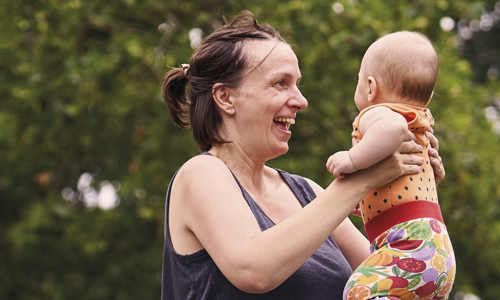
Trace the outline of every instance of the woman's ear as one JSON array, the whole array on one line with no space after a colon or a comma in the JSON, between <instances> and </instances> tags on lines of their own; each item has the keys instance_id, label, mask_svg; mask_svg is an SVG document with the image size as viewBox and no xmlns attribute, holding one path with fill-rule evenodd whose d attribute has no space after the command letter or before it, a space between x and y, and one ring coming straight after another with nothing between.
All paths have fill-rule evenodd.
<instances>
[{"instance_id":1,"label":"woman's ear","mask_svg":"<svg viewBox=\"0 0 500 300\"><path fill-rule=\"evenodd\" d=\"M375 79L373 76L368 76L367 81L369 89L368 100L370 102L374 102L379 93L379 88Z\"/></svg>"},{"instance_id":2,"label":"woman's ear","mask_svg":"<svg viewBox=\"0 0 500 300\"><path fill-rule=\"evenodd\" d=\"M231 90L225 86L221 83L215 83L212 89L212 92L213 98L220 110L230 115L234 115L235 113L235 107L233 102L232 97L230 97Z\"/></svg>"}]
</instances>

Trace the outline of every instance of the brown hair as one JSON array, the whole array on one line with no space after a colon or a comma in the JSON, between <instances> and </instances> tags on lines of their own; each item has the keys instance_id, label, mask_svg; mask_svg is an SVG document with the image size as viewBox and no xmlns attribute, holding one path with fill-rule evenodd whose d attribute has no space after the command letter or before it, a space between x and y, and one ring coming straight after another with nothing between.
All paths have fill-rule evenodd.
<instances>
[{"instance_id":1,"label":"brown hair","mask_svg":"<svg viewBox=\"0 0 500 300\"><path fill-rule=\"evenodd\" d=\"M376 71L381 77L390 92L393 92L402 98L411 101L424 105L428 102L436 85L438 73L438 58L435 50L430 41L423 35L417 32L400 31L382 37L379 41L385 39L389 39L384 47L379 47L372 58L376 63Z\"/></svg>"},{"instance_id":2,"label":"brown hair","mask_svg":"<svg viewBox=\"0 0 500 300\"><path fill-rule=\"evenodd\" d=\"M230 22L215 31L207 37L191 57L189 67L186 72L181 68L174 68L167 74L163 84L163 97L168 107L170 116L173 122L182 128L191 128L196 144L201 151L208 151L214 143L228 143L220 134L219 129L222 119L213 100L212 90L215 83L221 83L227 87L237 87L240 83L243 76L243 72L248 65L247 58L244 53L244 42L253 39L269 40L276 39L281 42L287 43L271 25L260 25L253 14L248 11L243 11ZM189 97L185 93L189 82Z\"/></svg>"}]
</instances>

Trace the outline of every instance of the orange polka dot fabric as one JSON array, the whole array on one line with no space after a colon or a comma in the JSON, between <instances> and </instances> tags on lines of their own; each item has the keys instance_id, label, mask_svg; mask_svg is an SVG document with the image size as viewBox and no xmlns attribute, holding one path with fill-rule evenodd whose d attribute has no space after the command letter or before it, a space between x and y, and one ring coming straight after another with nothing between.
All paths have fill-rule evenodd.
<instances>
[{"instance_id":1,"label":"orange polka dot fabric","mask_svg":"<svg viewBox=\"0 0 500 300\"><path fill-rule=\"evenodd\" d=\"M414 133L417 138L417 143L422 146L422 152L414 154L424 158L425 162L422 166L422 170L419 174L403 176L388 184L377 188L373 190L361 201L360 206L364 223L368 222L371 218L396 205L412 201L429 201L437 203L438 201L433 169L430 163L428 152L430 142L425 133L434 125L434 120L428 108L419 107L403 104L379 104L367 108L360 112L353 124L354 129L352 135L359 142L362 138L359 128L359 121L363 114L370 109L379 106L384 106L404 116L408 123L408 129Z\"/></svg>"}]
</instances>

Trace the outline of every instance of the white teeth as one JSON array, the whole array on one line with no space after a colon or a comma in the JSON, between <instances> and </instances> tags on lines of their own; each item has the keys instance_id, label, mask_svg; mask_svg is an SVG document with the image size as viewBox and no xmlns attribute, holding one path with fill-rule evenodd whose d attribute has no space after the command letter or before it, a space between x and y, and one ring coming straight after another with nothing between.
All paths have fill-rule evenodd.
<instances>
[{"instance_id":1,"label":"white teeth","mask_svg":"<svg viewBox=\"0 0 500 300\"><path fill-rule=\"evenodd\" d=\"M291 118L283 118L279 117L281 118L275 118L274 121L279 122L287 123L291 124L295 124L295 119Z\"/></svg>"}]
</instances>

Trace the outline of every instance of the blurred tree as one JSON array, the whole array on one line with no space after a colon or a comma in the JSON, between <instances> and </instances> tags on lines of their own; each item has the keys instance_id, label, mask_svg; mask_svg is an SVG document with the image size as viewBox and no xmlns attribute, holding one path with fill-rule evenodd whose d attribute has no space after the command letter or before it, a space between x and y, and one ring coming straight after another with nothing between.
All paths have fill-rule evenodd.
<instances>
[{"instance_id":1,"label":"blurred tree","mask_svg":"<svg viewBox=\"0 0 500 300\"><path fill-rule=\"evenodd\" d=\"M189 132L173 127L161 98L161 84L165 71L186 62L200 38L222 23L220 15L233 16L243 8L252 11L261 22L273 24L294 46L303 72L302 91L309 101L309 108L298 116L288 154L270 162L272 166L309 177L325 186L333 179L323 166L331 153L350 148L351 122L357 112L352 99L362 56L369 45L381 35L401 29L420 31L431 39L440 57L440 73L435 97L430 106L437 121L435 131L441 142L441 153L448 175L439 188L440 200L457 255L458 269L455 291L473 292L483 299L495 299L498 294L500 241L499 180L500 163L498 138L485 117L484 110L500 97L497 77L488 77L484 86L472 86L473 68L461 55L462 44L454 31L444 31L439 24L445 16L457 21L479 19L485 6L483 2L464 0L361 1L349 0L334 2L317 0L295 1L151 0L142 1L62 0L39 1L20 0L4 2L0 9L0 150L2 154L0 166L0 299L158 299L160 292L161 259L163 240L164 195L171 176L188 158L198 153ZM106 202L114 199L117 189L119 204ZM359 227L362 221L353 219Z\"/></svg>"},{"instance_id":2,"label":"blurred tree","mask_svg":"<svg viewBox=\"0 0 500 300\"><path fill-rule=\"evenodd\" d=\"M469 60L474 71L474 81L481 83L485 83L488 78L498 78L500 75L500 2L492 1L488 1L484 10L481 15L479 21L475 15L470 20L462 19L458 22L458 34L462 41L460 47L465 57Z\"/></svg>"}]
</instances>

